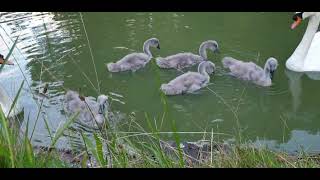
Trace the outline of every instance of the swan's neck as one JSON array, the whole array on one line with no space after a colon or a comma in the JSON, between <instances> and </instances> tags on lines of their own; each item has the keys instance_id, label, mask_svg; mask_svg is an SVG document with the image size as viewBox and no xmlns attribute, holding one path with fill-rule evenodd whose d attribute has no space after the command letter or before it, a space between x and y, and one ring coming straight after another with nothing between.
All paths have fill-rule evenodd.
<instances>
[{"instance_id":1,"label":"swan's neck","mask_svg":"<svg viewBox=\"0 0 320 180\"><path fill-rule=\"evenodd\" d=\"M204 43L200 45L199 51L199 55L205 59L207 59L207 54L206 50L207 48L207 44Z\"/></svg>"},{"instance_id":2,"label":"swan's neck","mask_svg":"<svg viewBox=\"0 0 320 180\"><path fill-rule=\"evenodd\" d=\"M150 45L149 41L146 41L143 46L143 52L149 56L151 59L152 57L152 55L150 49Z\"/></svg>"},{"instance_id":3,"label":"swan's neck","mask_svg":"<svg viewBox=\"0 0 320 180\"><path fill-rule=\"evenodd\" d=\"M5 115L6 116L7 116L8 110L7 108L11 106L10 103L10 102L7 96L1 92L0 93L0 105L1 109ZM4 89L0 88L1 91Z\"/></svg>"},{"instance_id":4,"label":"swan's neck","mask_svg":"<svg viewBox=\"0 0 320 180\"><path fill-rule=\"evenodd\" d=\"M207 81L211 80L210 79L210 77L206 70L206 66L203 64L201 65L199 65L198 70L198 72L202 75L206 77Z\"/></svg>"},{"instance_id":5,"label":"swan's neck","mask_svg":"<svg viewBox=\"0 0 320 180\"><path fill-rule=\"evenodd\" d=\"M287 63L291 69L303 69L304 61L310 47L315 34L317 31L320 21L320 17L319 15L315 15L315 16L310 17L307 28L303 37L300 43L294 52L288 60Z\"/></svg>"}]
</instances>

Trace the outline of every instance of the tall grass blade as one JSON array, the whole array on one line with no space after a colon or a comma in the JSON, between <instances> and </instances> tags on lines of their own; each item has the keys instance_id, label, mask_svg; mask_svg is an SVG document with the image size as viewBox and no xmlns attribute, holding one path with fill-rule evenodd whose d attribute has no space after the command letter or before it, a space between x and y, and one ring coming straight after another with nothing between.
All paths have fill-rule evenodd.
<instances>
[{"instance_id":1,"label":"tall grass blade","mask_svg":"<svg viewBox=\"0 0 320 180\"><path fill-rule=\"evenodd\" d=\"M84 154L81 162L81 167L84 168L88 167L87 166L88 156L85 152Z\"/></svg>"},{"instance_id":2,"label":"tall grass blade","mask_svg":"<svg viewBox=\"0 0 320 180\"><path fill-rule=\"evenodd\" d=\"M93 157L96 159L100 166L103 166L103 164L100 159L97 151L92 142L85 134L81 133L82 135L83 140L86 146L88 151L92 153Z\"/></svg>"},{"instance_id":3,"label":"tall grass blade","mask_svg":"<svg viewBox=\"0 0 320 180\"><path fill-rule=\"evenodd\" d=\"M94 137L96 144L96 150L98 158L101 163L101 164L104 168L106 165L106 160L104 159L103 152L102 143L100 139L96 133L94 133Z\"/></svg>"},{"instance_id":4,"label":"tall grass blade","mask_svg":"<svg viewBox=\"0 0 320 180\"><path fill-rule=\"evenodd\" d=\"M58 140L63 134L63 133L77 118L79 114L79 112L76 113L67 120L61 128L59 128L55 134L51 144L51 147L55 146L55 145Z\"/></svg>"},{"instance_id":5,"label":"tall grass blade","mask_svg":"<svg viewBox=\"0 0 320 180\"><path fill-rule=\"evenodd\" d=\"M46 118L43 118L45 123L46 128L48 132L49 136L52 142L53 139L50 128L48 122Z\"/></svg>"},{"instance_id":6,"label":"tall grass blade","mask_svg":"<svg viewBox=\"0 0 320 180\"><path fill-rule=\"evenodd\" d=\"M184 167L185 164L184 163L183 155L180 145L180 138L178 134L177 135L177 130L176 125L174 120L172 120L172 128L174 133L173 133L175 140L175 142L177 146L179 158L179 163L181 167Z\"/></svg>"},{"instance_id":7,"label":"tall grass blade","mask_svg":"<svg viewBox=\"0 0 320 180\"><path fill-rule=\"evenodd\" d=\"M30 168L34 163L34 158L33 149L30 141L28 137L29 127L29 118L26 125L26 129L24 137L24 149L25 147L24 157L26 158L27 164Z\"/></svg>"},{"instance_id":8,"label":"tall grass blade","mask_svg":"<svg viewBox=\"0 0 320 180\"><path fill-rule=\"evenodd\" d=\"M100 93L101 89L100 90L100 85L98 77L98 75L95 63L93 54L92 50L88 36L85 25L82 14L83 13L79 12L81 20L83 26L87 41L91 57L94 68L95 74L96 75L97 85L99 93Z\"/></svg>"},{"instance_id":9,"label":"tall grass blade","mask_svg":"<svg viewBox=\"0 0 320 180\"><path fill-rule=\"evenodd\" d=\"M33 149L30 141L27 136L26 138L25 136L24 140L25 150L25 157L27 161L28 166L31 167L34 163L34 158Z\"/></svg>"},{"instance_id":10,"label":"tall grass blade","mask_svg":"<svg viewBox=\"0 0 320 180\"><path fill-rule=\"evenodd\" d=\"M14 99L13 103L11 105L9 112L7 116L7 120L11 112L14 108L16 104L22 89L24 84L24 81L22 81L22 82Z\"/></svg>"},{"instance_id":11,"label":"tall grass blade","mask_svg":"<svg viewBox=\"0 0 320 180\"><path fill-rule=\"evenodd\" d=\"M4 114L2 110L2 108L0 105L0 125L2 129L3 134L6 142L8 144L9 150L9 157L12 169L13 168L15 167L14 152L12 144L10 131L8 128L8 124Z\"/></svg>"}]
</instances>

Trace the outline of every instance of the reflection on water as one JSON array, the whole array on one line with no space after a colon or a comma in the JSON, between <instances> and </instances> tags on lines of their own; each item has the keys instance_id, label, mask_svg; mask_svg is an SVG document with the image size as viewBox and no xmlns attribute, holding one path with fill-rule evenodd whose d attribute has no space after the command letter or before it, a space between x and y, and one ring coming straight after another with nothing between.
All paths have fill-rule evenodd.
<instances>
[{"instance_id":1,"label":"reflection on water","mask_svg":"<svg viewBox=\"0 0 320 180\"><path fill-rule=\"evenodd\" d=\"M306 72L305 74L311 79L316 80L320 80L320 72Z\"/></svg>"},{"instance_id":2,"label":"reflection on water","mask_svg":"<svg viewBox=\"0 0 320 180\"><path fill-rule=\"evenodd\" d=\"M298 109L301 103L301 96L302 90L301 81L301 77L303 74L304 73L294 72L289 70L285 70L285 73L289 80L289 88L292 96L293 102L293 112L297 112Z\"/></svg>"},{"instance_id":3,"label":"reflection on water","mask_svg":"<svg viewBox=\"0 0 320 180\"><path fill-rule=\"evenodd\" d=\"M319 154L320 144L320 135L319 133L313 134L309 134L308 132L299 130L292 130L290 133L290 138L288 141L284 142L279 142L275 140L256 140L254 143L257 147L266 146L273 149L278 150L284 150L294 154L299 153L302 151L306 153L315 154Z\"/></svg>"},{"instance_id":4,"label":"reflection on water","mask_svg":"<svg viewBox=\"0 0 320 180\"><path fill-rule=\"evenodd\" d=\"M292 13L149 13L83 13L83 19L95 62L102 93L111 96L113 109L127 114L135 111L137 121L144 129L148 127L144 117L146 112L157 124L161 124L161 131L171 131L171 120L175 121L179 131L208 131L212 130L232 134L237 126L237 121L232 111L236 112L245 137L249 139L263 138L267 141L284 142L290 143L296 139L300 141L296 134L306 139L302 146L312 146L315 142L307 133L317 134L320 126L318 94L310 93L320 91L320 85L301 75L285 71L285 61L291 54L304 32L303 27L293 32L288 28ZM7 54L15 39L19 36L17 47L12 54L17 66L6 66L1 74L0 85L8 92L10 97L14 97L22 81L27 80L19 102L24 108L25 120L22 127L26 126L26 119L30 119L29 125L31 130L36 123L33 139L35 143L45 144L50 142L44 120L47 120L52 133L66 120L62 104L64 94L66 89L79 90L87 96L97 96L95 72L82 22L79 13L0 13L0 54ZM151 37L160 38L161 50L153 52L154 56L164 56L187 51L197 53L200 43L209 39L217 40L221 49L221 54L208 53L209 59L217 65L217 73L213 76L209 86L192 95L167 97L168 110L165 121L161 122L164 110L159 91L160 84L169 81L182 73L174 70L159 70L153 61L144 68L134 73L110 73L106 71L105 64L119 59L129 53L142 50L143 41ZM261 88L225 75L220 61L225 55L254 62L263 66L267 57L274 56L279 60L280 66L275 75L273 87ZM47 82L49 84L48 97L39 96L38 92L42 90ZM183 135L182 138L198 140L202 134ZM284 122L291 130L283 131ZM196 66L184 71L196 71ZM282 146L291 150L296 146ZM315 74L306 74L315 80ZM64 146L65 141L61 141L59 145Z\"/></svg>"}]
</instances>

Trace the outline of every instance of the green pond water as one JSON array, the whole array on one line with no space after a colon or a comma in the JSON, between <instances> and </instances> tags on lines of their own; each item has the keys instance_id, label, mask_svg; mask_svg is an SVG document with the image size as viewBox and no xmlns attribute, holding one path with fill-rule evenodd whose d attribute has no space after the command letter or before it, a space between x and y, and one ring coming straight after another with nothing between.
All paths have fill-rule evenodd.
<instances>
[{"instance_id":1,"label":"green pond water","mask_svg":"<svg viewBox=\"0 0 320 180\"><path fill-rule=\"evenodd\" d=\"M289 151L295 151L302 148L310 152L320 151L320 117L319 102L320 82L305 75L291 72L285 69L285 62L300 42L306 27L307 21L294 31L290 29L292 12L274 12L270 13L242 12L175 13L171 12L145 13L124 12L112 13L82 13L83 23L79 13L0 13L0 54L6 54L18 35L19 40L11 58L16 64L15 66L6 66L0 77L0 84L12 98L15 95L23 79L27 80L23 89L19 104L24 110L24 120L20 126L24 130L29 118L29 129L36 124L33 139L34 143L43 144L50 142L43 118L47 119L52 132L67 120L63 110L63 99L66 89L80 90L86 96L98 96L97 76L101 92L113 98L112 109L126 115L136 113L136 121L147 130L146 113L155 127L164 132L172 131L172 123L174 119L178 132L196 132L181 134L181 140L199 140L204 135L195 133L205 131L235 135L240 124L243 137L255 143ZM160 84L167 82L181 74L178 70L160 70L154 62L149 63L146 67L136 72L111 73L106 70L106 63L118 60L129 53L142 50L143 41L153 36L160 40L161 49L152 49L153 57L164 56L187 51L197 53L200 43L211 38L219 43L221 54L215 54L208 52L210 60L216 64L217 72L212 76L210 85L194 94L170 97L166 98L168 111L165 118L161 121L164 109L159 90ZM223 73L227 72L222 68L221 59L226 56L251 61L263 66L267 58L272 56L278 59L279 65L271 87L262 88L230 77ZM40 97L36 92L43 88L45 83L49 83L48 98ZM93 63L86 35L89 40L95 65ZM38 109L42 102L43 106L36 123ZM229 139L233 136L221 135L219 139ZM197 66L185 70L196 71ZM171 139L170 135L164 137ZM236 112L237 117L231 111Z\"/></svg>"}]
</instances>

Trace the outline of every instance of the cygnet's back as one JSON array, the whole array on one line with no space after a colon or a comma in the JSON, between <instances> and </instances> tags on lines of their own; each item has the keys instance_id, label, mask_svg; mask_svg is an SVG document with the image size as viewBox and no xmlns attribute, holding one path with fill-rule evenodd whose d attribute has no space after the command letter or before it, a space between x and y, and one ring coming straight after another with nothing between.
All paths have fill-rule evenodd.
<instances>
[{"instance_id":1,"label":"cygnet's back","mask_svg":"<svg viewBox=\"0 0 320 180\"><path fill-rule=\"evenodd\" d=\"M166 69L171 68L181 69L195 65L203 61L204 59L200 56L192 53L188 53L188 52L186 53L180 53L163 58L161 57L156 58L156 62L159 67L162 68Z\"/></svg>"},{"instance_id":2,"label":"cygnet's back","mask_svg":"<svg viewBox=\"0 0 320 180\"><path fill-rule=\"evenodd\" d=\"M117 72L128 71L130 70L134 72L135 71L144 67L152 58L153 57L150 50L150 47L155 47L159 49L160 49L160 43L158 39L156 38L151 38L144 42L143 49L143 53L132 53L125 56L121 59L118 61L114 63L108 63L107 66L108 71L113 72Z\"/></svg>"},{"instance_id":3,"label":"cygnet's back","mask_svg":"<svg viewBox=\"0 0 320 180\"><path fill-rule=\"evenodd\" d=\"M211 50L213 52L219 52L219 48L217 42L213 40L209 40L202 42L199 48L199 54L195 54L188 52L175 54L175 55L168 56L163 58L161 57L156 58L156 62L159 67L168 69L169 68L181 69L193 66L197 64L206 60L207 60L207 49Z\"/></svg>"}]
</instances>

